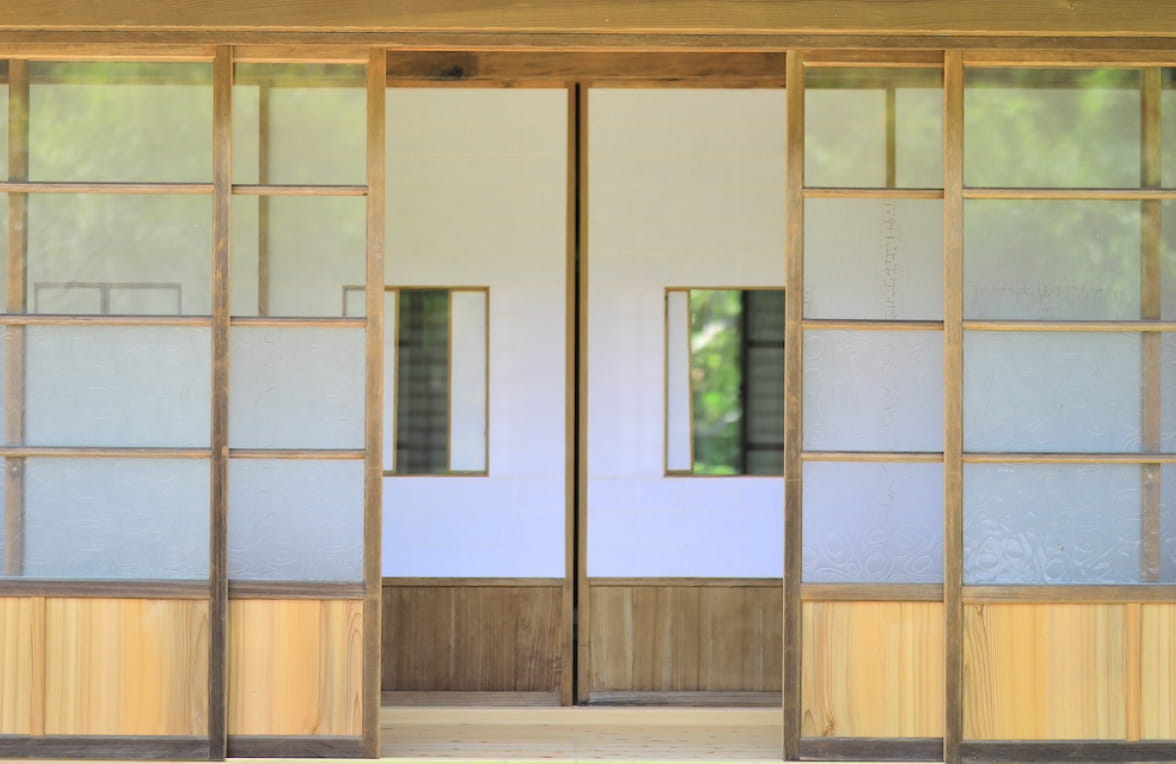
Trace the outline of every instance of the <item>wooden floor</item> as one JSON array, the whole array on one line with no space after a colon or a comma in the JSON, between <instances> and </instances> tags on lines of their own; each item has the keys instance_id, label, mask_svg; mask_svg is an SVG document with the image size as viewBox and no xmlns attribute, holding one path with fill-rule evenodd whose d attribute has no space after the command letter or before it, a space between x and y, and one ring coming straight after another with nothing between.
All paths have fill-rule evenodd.
<instances>
[{"instance_id":1,"label":"wooden floor","mask_svg":"<svg viewBox=\"0 0 1176 764\"><path fill-rule=\"evenodd\" d=\"M780 762L782 754L782 715L778 709L670 708L600 708L596 707L468 708L385 707L382 712L382 757L397 760L537 761L552 762L610 761L695 761Z\"/></svg>"}]
</instances>

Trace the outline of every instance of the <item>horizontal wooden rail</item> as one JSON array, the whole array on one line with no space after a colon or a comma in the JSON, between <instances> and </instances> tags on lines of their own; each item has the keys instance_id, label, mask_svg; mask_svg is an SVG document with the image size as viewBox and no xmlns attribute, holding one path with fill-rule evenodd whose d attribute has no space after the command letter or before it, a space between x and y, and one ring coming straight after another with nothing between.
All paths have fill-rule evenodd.
<instances>
[{"instance_id":1,"label":"horizontal wooden rail","mask_svg":"<svg viewBox=\"0 0 1176 764\"><path fill-rule=\"evenodd\" d=\"M0 457L93 458L116 458L197 459L208 459L211 455L210 448L165 448L123 447L39 446L18 446L0 446Z\"/></svg>"},{"instance_id":2,"label":"horizontal wooden rail","mask_svg":"<svg viewBox=\"0 0 1176 764\"><path fill-rule=\"evenodd\" d=\"M150 195L161 194L200 195L212 195L213 183L147 183L125 182L49 182L27 181L0 181L0 192L41 193L114 194Z\"/></svg>"},{"instance_id":3,"label":"horizontal wooden rail","mask_svg":"<svg viewBox=\"0 0 1176 764\"><path fill-rule=\"evenodd\" d=\"M184 316L162 315L119 315L97 314L0 314L0 325L18 325L29 326L33 325L94 326L155 326L159 327L180 326L207 327L211 325L211 318L206 315L188 315Z\"/></svg>"},{"instance_id":4,"label":"horizontal wooden rail","mask_svg":"<svg viewBox=\"0 0 1176 764\"><path fill-rule=\"evenodd\" d=\"M964 320L963 329L971 331L1037 332L1176 332L1176 321L1141 320L1123 321L1096 321L1084 320L1062 321L1036 320Z\"/></svg>"},{"instance_id":5,"label":"horizontal wooden rail","mask_svg":"<svg viewBox=\"0 0 1176 764\"><path fill-rule=\"evenodd\" d=\"M1170 453L1115 452L1105 453L1002 452L1001 452L964 452L962 459L966 463L1011 464L1176 464L1176 454Z\"/></svg>"},{"instance_id":6,"label":"horizontal wooden rail","mask_svg":"<svg viewBox=\"0 0 1176 764\"><path fill-rule=\"evenodd\" d=\"M802 321L802 327L807 330L838 330L861 331L942 331L944 322L933 320L922 320L912 321L877 319L819 319L807 318Z\"/></svg>"},{"instance_id":7,"label":"horizontal wooden rail","mask_svg":"<svg viewBox=\"0 0 1176 764\"><path fill-rule=\"evenodd\" d=\"M1150 602L1176 602L1176 585L1148 584L1120 584L1108 585L1053 584L1047 585L965 585L962 590L962 601L974 603L995 602L1059 603L1113 603Z\"/></svg>"},{"instance_id":8,"label":"horizontal wooden rail","mask_svg":"<svg viewBox=\"0 0 1176 764\"><path fill-rule=\"evenodd\" d=\"M868 187L806 187L803 194L806 199L890 199L941 200L944 196L943 189L932 189Z\"/></svg>"},{"instance_id":9,"label":"horizontal wooden rail","mask_svg":"<svg viewBox=\"0 0 1176 764\"><path fill-rule=\"evenodd\" d=\"M1176 189L1110 188L966 188L962 191L964 198L970 200L1069 200L1114 201L1160 200L1176 199Z\"/></svg>"},{"instance_id":10,"label":"horizontal wooden rail","mask_svg":"<svg viewBox=\"0 0 1176 764\"><path fill-rule=\"evenodd\" d=\"M883 602L914 601L939 602L943 600L943 584L862 583L801 583L801 599L807 601L879 601Z\"/></svg>"},{"instance_id":11,"label":"horizontal wooden rail","mask_svg":"<svg viewBox=\"0 0 1176 764\"><path fill-rule=\"evenodd\" d=\"M938 463L943 461L943 452L919 452L911 451L897 452L875 451L802 451L801 457L802 461L821 462L855 462L914 463Z\"/></svg>"},{"instance_id":12,"label":"horizontal wooden rail","mask_svg":"<svg viewBox=\"0 0 1176 764\"><path fill-rule=\"evenodd\" d=\"M362 317L285 317L263 316L235 316L230 319L230 325L237 327L277 327L294 328L298 327L307 328L313 327L324 328L366 328L366 319Z\"/></svg>"},{"instance_id":13,"label":"horizontal wooden rail","mask_svg":"<svg viewBox=\"0 0 1176 764\"><path fill-rule=\"evenodd\" d=\"M365 456L365 450L361 449L250 449L233 448L228 452L231 459L258 460L362 460Z\"/></svg>"},{"instance_id":14,"label":"horizontal wooden rail","mask_svg":"<svg viewBox=\"0 0 1176 764\"><path fill-rule=\"evenodd\" d=\"M352 197L367 196L367 185L286 185L264 184L237 184L232 186L232 194L244 196L270 196L333 197L348 196Z\"/></svg>"}]
</instances>

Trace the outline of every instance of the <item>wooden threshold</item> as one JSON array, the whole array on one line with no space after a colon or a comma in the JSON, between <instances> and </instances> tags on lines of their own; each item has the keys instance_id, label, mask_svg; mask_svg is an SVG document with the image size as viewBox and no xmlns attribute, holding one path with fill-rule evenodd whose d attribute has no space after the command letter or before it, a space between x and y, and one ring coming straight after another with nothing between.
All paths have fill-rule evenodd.
<instances>
[{"instance_id":1,"label":"wooden threshold","mask_svg":"<svg viewBox=\"0 0 1176 764\"><path fill-rule=\"evenodd\" d=\"M780 709L782 701L782 694L777 692L728 691L611 691L590 691L588 705L599 706L656 706L706 708L721 708L744 707Z\"/></svg>"},{"instance_id":2,"label":"wooden threshold","mask_svg":"<svg viewBox=\"0 0 1176 764\"><path fill-rule=\"evenodd\" d=\"M386 707L503 707L560 706L560 692L519 692L513 691L491 692L441 691L382 691L382 705Z\"/></svg>"}]
</instances>

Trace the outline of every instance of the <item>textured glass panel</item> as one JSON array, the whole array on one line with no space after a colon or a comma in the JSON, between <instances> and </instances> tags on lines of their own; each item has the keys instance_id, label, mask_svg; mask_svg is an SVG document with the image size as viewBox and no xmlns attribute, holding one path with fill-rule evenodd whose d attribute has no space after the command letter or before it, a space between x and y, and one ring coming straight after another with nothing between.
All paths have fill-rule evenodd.
<instances>
[{"instance_id":1,"label":"textured glass panel","mask_svg":"<svg viewBox=\"0 0 1176 764\"><path fill-rule=\"evenodd\" d=\"M666 470L687 471L692 470L691 446L692 430L690 392L691 387L690 370L691 362L689 316L689 290L673 290L666 293L666 400Z\"/></svg>"},{"instance_id":2,"label":"textured glass panel","mask_svg":"<svg viewBox=\"0 0 1176 764\"><path fill-rule=\"evenodd\" d=\"M942 187L942 78L939 70L813 69L807 73L805 100L806 157L805 178L808 186L895 187Z\"/></svg>"},{"instance_id":3,"label":"textured glass panel","mask_svg":"<svg viewBox=\"0 0 1176 764\"><path fill-rule=\"evenodd\" d=\"M1131 583L1140 581L1140 468L1136 465L965 464L964 476L964 584L1090 584Z\"/></svg>"},{"instance_id":4,"label":"textured glass panel","mask_svg":"<svg viewBox=\"0 0 1176 764\"><path fill-rule=\"evenodd\" d=\"M230 427L231 446L241 448L363 448L365 332L361 329L249 327L236 327L231 330Z\"/></svg>"},{"instance_id":5,"label":"textured glass panel","mask_svg":"<svg viewBox=\"0 0 1176 764\"><path fill-rule=\"evenodd\" d=\"M1176 452L1176 333L1164 333L1161 340L1161 383L1160 387L1161 409L1161 451L1172 453Z\"/></svg>"},{"instance_id":6,"label":"textured glass panel","mask_svg":"<svg viewBox=\"0 0 1176 764\"><path fill-rule=\"evenodd\" d=\"M964 261L964 317L973 319L1126 320L1140 319L1140 202L1031 200L1027 201L973 200L965 202Z\"/></svg>"},{"instance_id":7,"label":"textured glass panel","mask_svg":"<svg viewBox=\"0 0 1176 764\"><path fill-rule=\"evenodd\" d=\"M968 70L965 75L965 184L969 186L1048 187L1137 187L1140 182L1140 80L1138 71L1101 69L1048 70L1044 69L984 69Z\"/></svg>"},{"instance_id":8,"label":"textured glass panel","mask_svg":"<svg viewBox=\"0 0 1176 764\"><path fill-rule=\"evenodd\" d=\"M8 195L0 192L0 262L7 263L8 241ZM4 297L0 299L0 313L7 312L7 267L0 268L0 288Z\"/></svg>"},{"instance_id":9,"label":"textured glass panel","mask_svg":"<svg viewBox=\"0 0 1176 764\"><path fill-rule=\"evenodd\" d=\"M1161 277L1160 281L1161 289L1162 308L1161 317L1165 320L1176 320L1176 202L1166 201L1162 203L1162 220L1163 248L1161 256ZM1176 121L1176 115L1172 118Z\"/></svg>"},{"instance_id":10,"label":"textured glass panel","mask_svg":"<svg viewBox=\"0 0 1176 764\"><path fill-rule=\"evenodd\" d=\"M113 194L33 194L29 195L28 251L28 310L33 313L162 314L209 315L211 308L211 201L209 197L173 195L146 196Z\"/></svg>"},{"instance_id":11,"label":"textured glass panel","mask_svg":"<svg viewBox=\"0 0 1176 764\"><path fill-rule=\"evenodd\" d=\"M233 93L234 183L299 184L366 184L366 96L364 67L357 65L285 64L237 64Z\"/></svg>"},{"instance_id":12,"label":"textured glass panel","mask_svg":"<svg viewBox=\"0 0 1176 764\"><path fill-rule=\"evenodd\" d=\"M807 462L804 466L804 577L805 582L868 583L939 583L943 577L943 472L941 464L837 463Z\"/></svg>"},{"instance_id":13,"label":"textured glass panel","mask_svg":"<svg viewBox=\"0 0 1176 764\"><path fill-rule=\"evenodd\" d=\"M1140 449L1140 389L1141 337L1133 333L1040 333L966 332L964 346L964 448L969 451L1130 452Z\"/></svg>"},{"instance_id":14,"label":"textured glass panel","mask_svg":"<svg viewBox=\"0 0 1176 764\"><path fill-rule=\"evenodd\" d=\"M1169 583L1176 583L1176 465L1164 465L1161 469L1161 496L1162 534L1160 580Z\"/></svg>"},{"instance_id":15,"label":"textured glass panel","mask_svg":"<svg viewBox=\"0 0 1176 764\"><path fill-rule=\"evenodd\" d=\"M6 82L0 83L0 136L8 136L8 86ZM0 151L0 178L8 179L8 160L7 151ZM0 549L2 549L2 543L0 543ZM2 560L0 560L0 565L2 565Z\"/></svg>"},{"instance_id":16,"label":"textured glass panel","mask_svg":"<svg viewBox=\"0 0 1176 764\"><path fill-rule=\"evenodd\" d=\"M209 570L209 463L205 460L135 459L30 459L25 460L25 575L30 577L86 579L207 579Z\"/></svg>"},{"instance_id":17,"label":"textured glass panel","mask_svg":"<svg viewBox=\"0 0 1176 764\"><path fill-rule=\"evenodd\" d=\"M229 475L229 574L231 579L302 581L361 581L363 576L363 461L231 460Z\"/></svg>"},{"instance_id":18,"label":"textured glass panel","mask_svg":"<svg viewBox=\"0 0 1176 764\"><path fill-rule=\"evenodd\" d=\"M1176 185L1176 69L1167 68L1162 70L1163 88L1161 95L1162 166L1162 186L1169 187Z\"/></svg>"},{"instance_id":19,"label":"textured glass panel","mask_svg":"<svg viewBox=\"0 0 1176 764\"><path fill-rule=\"evenodd\" d=\"M482 471L487 469L488 315L488 292L480 291L452 291L450 295L450 470Z\"/></svg>"},{"instance_id":20,"label":"textured glass panel","mask_svg":"<svg viewBox=\"0 0 1176 764\"><path fill-rule=\"evenodd\" d=\"M234 315L305 316L345 316L345 286L362 287L365 281L366 221L366 200L361 197L238 197L233 200L233 227L232 308ZM362 294L359 290L360 299L351 301L347 315L360 316L364 315Z\"/></svg>"},{"instance_id":21,"label":"textured glass panel","mask_svg":"<svg viewBox=\"0 0 1176 764\"><path fill-rule=\"evenodd\" d=\"M34 62L29 64L30 82L30 179L46 181L197 182L212 182L212 107L211 64L135 63L116 62L82 63Z\"/></svg>"},{"instance_id":22,"label":"textured glass panel","mask_svg":"<svg viewBox=\"0 0 1176 764\"><path fill-rule=\"evenodd\" d=\"M26 331L25 434L29 446L208 447L210 436L210 332L203 327L32 326Z\"/></svg>"},{"instance_id":23,"label":"textured glass panel","mask_svg":"<svg viewBox=\"0 0 1176 764\"><path fill-rule=\"evenodd\" d=\"M938 332L906 332L818 330L805 332L804 447L809 450L889 450L937 451L942 449L943 412L942 397L942 334Z\"/></svg>"},{"instance_id":24,"label":"textured glass panel","mask_svg":"<svg viewBox=\"0 0 1176 764\"><path fill-rule=\"evenodd\" d=\"M805 316L811 318L924 320L942 319L942 274L943 224L942 201L928 200L813 199L805 201Z\"/></svg>"}]
</instances>

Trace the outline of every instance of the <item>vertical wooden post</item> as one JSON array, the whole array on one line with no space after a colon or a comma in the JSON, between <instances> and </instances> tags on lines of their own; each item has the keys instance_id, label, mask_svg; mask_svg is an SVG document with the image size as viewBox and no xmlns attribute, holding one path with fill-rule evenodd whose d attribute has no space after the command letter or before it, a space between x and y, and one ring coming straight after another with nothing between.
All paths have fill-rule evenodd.
<instances>
[{"instance_id":1,"label":"vertical wooden post","mask_svg":"<svg viewBox=\"0 0 1176 764\"><path fill-rule=\"evenodd\" d=\"M897 188L897 89L895 85L891 84L885 88L885 170L886 174L885 183L885 188Z\"/></svg>"},{"instance_id":2,"label":"vertical wooden post","mask_svg":"<svg viewBox=\"0 0 1176 764\"><path fill-rule=\"evenodd\" d=\"M562 589L560 655L561 664L559 693L562 706L574 703L575 673L575 614L578 564L576 551L577 493L577 413L575 388L577 376L576 340L579 323L579 314L576 294L579 200L577 190L580 128L579 121L579 83L567 83L566 166L566 192L565 321L565 373L564 468L565 490L565 571Z\"/></svg>"},{"instance_id":3,"label":"vertical wooden post","mask_svg":"<svg viewBox=\"0 0 1176 764\"><path fill-rule=\"evenodd\" d=\"M964 90L962 56L959 51L947 51L944 64L944 268L944 555L945 681L944 764L960 764L963 733L963 607L962 602L963 564L963 326L963 148Z\"/></svg>"},{"instance_id":4,"label":"vertical wooden post","mask_svg":"<svg viewBox=\"0 0 1176 764\"><path fill-rule=\"evenodd\" d=\"M227 752L227 690L228 542L227 538L229 445L228 441L230 277L229 267L231 194L232 83L233 79L231 46L217 46L213 67L213 118L212 323L211 338L212 360L210 524L210 595L209 718L210 760L223 760Z\"/></svg>"},{"instance_id":5,"label":"vertical wooden post","mask_svg":"<svg viewBox=\"0 0 1176 764\"><path fill-rule=\"evenodd\" d=\"M383 462L383 395L385 275L385 144L386 52L381 48L372 48L367 65L367 142L366 319L364 522L364 633L362 733L364 756L378 759L380 748L381 659L382 619L381 557Z\"/></svg>"},{"instance_id":6,"label":"vertical wooden post","mask_svg":"<svg viewBox=\"0 0 1176 764\"><path fill-rule=\"evenodd\" d=\"M28 181L29 153L29 74L27 61L15 60L9 62L8 113L8 161L10 181ZM7 280L6 313L15 314L26 312L27 286L26 282L28 198L26 193L8 193L7 226ZM23 571L24 511L24 458L9 458L5 460L4 561L4 575L20 576ZM23 444L24 436L24 381L25 332L23 326L8 326L5 331L6 350L5 387L5 443L13 445Z\"/></svg>"},{"instance_id":7,"label":"vertical wooden post","mask_svg":"<svg viewBox=\"0 0 1176 764\"><path fill-rule=\"evenodd\" d=\"M803 361L804 197L804 152L805 100L803 52L792 50L787 53L786 74L787 120L786 135L787 178L786 183L786 286L787 290L785 336L785 459L783 612L783 673L782 682L784 759L798 761L802 711L802 610L800 591L803 567L802 467Z\"/></svg>"},{"instance_id":8,"label":"vertical wooden post","mask_svg":"<svg viewBox=\"0 0 1176 764\"><path fill-rule=\"evenodd\" d=\"M578 308L577 361L575 387L577 416L576 439L576 485L577 523L576 553L578 558L576 603L577 609L576 653L578 662L576 676L577 688L575 694L578 702L587 702L591 688L590 592L588 574L588 453L588 357L589 327L585 312L589 294L589 254L588 250L589 178L589 86L585 83L578 83L571 97L576 100L577 124L577 148L575 154L577 213L576 224L578 266L576 272L576 297Z\"/></svg>"}]
</instances>

